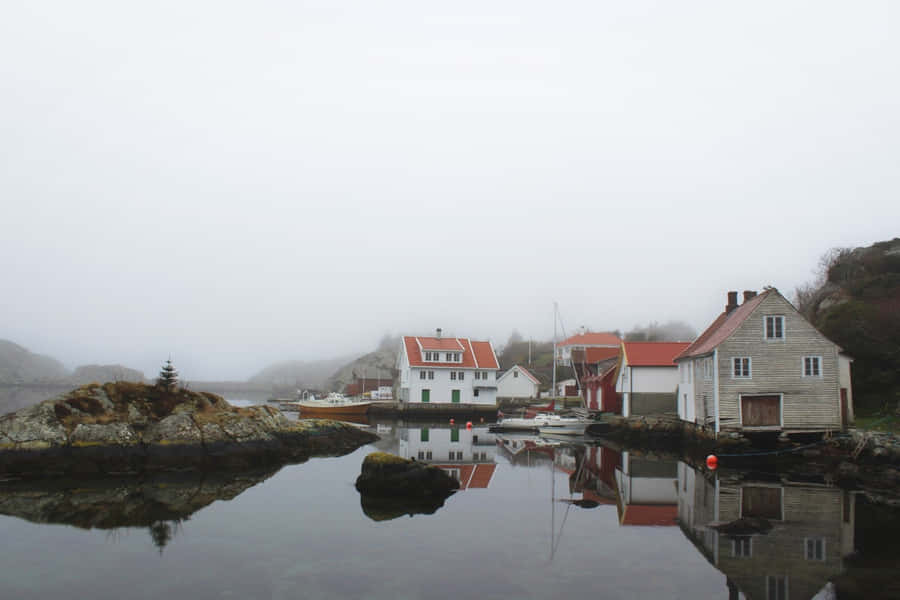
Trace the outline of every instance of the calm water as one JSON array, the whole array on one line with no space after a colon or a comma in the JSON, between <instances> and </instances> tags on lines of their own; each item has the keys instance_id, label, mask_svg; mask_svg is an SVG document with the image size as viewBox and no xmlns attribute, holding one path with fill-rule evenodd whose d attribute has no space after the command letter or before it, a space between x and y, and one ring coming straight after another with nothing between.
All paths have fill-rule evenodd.
<instances>
[{"instance_id":1,"label":"calm water","mask_svg":"<svg viewBox=\"0 0 900 600\"><path fill-rule=\"evenodd\" d=\"M315 459L272 472L248 473L239 477L167 478L140 482L63 483L51 489L32 486L4 487L0 492L0 530L6 549L0 562L0 598L537 598L593 596L607 598L812 598L831 579L854 566L863 540L880 555L882 575L893 580L896 556L885 556L895 544L865 528L874 509L856 494L813 482L784 482L772 477L727 472L713 479L675 459L657 459L603 447L543 441L527 436L500 438L481 425L469 430L441 425L382 423L377 427L382 440L343 457ZM465 487L429 515L423 507L365 505L353 485L364 456L377 448L454 469ZM721 532L709 526L742 517L763 517L773 526L769 532ZM881 523L896 523L896 514L889 510Z\"/></svg>"}]
</instances>

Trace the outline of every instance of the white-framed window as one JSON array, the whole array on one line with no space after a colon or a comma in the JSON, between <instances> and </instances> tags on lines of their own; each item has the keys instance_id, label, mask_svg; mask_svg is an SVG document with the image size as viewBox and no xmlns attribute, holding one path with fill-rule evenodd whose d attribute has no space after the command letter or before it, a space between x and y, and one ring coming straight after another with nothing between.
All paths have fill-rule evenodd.
<instances>
[{"instance_id":1,"label":"white-framed window","mask_svg":"<svg viewBox=\"0 0 900 600\"><path fill-rule=\"evenodd\" d=\"M480 380L481 378L481 373L476 371L474 374L475 381L476 380Z\"/></svg>"},{"instance_id":2,"label":"white-framed window","mask_svg":"<svg viewBox=\"0 0 900 600\"><path fill-rule=\"evenodd\" d=\"M424 455L425 457L424 451L419 450L417 456L419 460L424 460Z\"/></svg>"},{"instance_id":3,"label":"white-framed window","mask_svg":"<svg viewBox=\"0 0 900 600\"><path fill-rule=\"evenodd\" d=\"M704 361L703 368L704 380L713 380L713 360L711 357L707 357Z\"/></svg>"},{"instance_id":4,"label":"white-framed window","mask_svg":"<svg viewBox=\"0 0 900 600\"><path fill-rule=\"evenodd\" d=\"M427 373L427 377L429 380L433 380L434 378L434 372L433 370L429 370Z\"/></svg>"},{"instance_id":5,"label":"white-framed window","mask_svg":"<svg viewBox=\"0 0 900 600\"><path fill-rule=\"evenodd\" d=\"M458 379L460 380L464 380L465 378L465 373L464 371L460 371L459 373L458 371Z\"/></svg>"},{"instance_id":6,"label":"white-framed window","mask_svg":"<svg viewBox=\"0 0 900 600\"><path fill-rule=\"evenodd\" d=\"M821 361L821 357L817 356L805 356L803 359L803 377L822 377Z\"/></svg>"},{"instance_id":7,"label":"white-framed window","mask_svg":"<svg viewBox=\"0 0 900 600\"><path fill-rule=\"evenodd\" d=\"M804 551L805 559L807 560L826 561L826 541L824 537L817 538L804 538Z\"/></svg>"},{"instance_id":8,"label":"white-framed window","mask_svg":"<svg viewBox=\"0 0 900 600\"><path fill-rule=\"evenodd\" d=\"M432 460L433 456L432 451L430 450L425 452L425 459L428 460Z\"/></svg>"},{"instance_id":9,"label":"white-framed window","mask_svg":"<svg viewBox=\"0 0 900 600\"><path fill-rule=\"evenodd\" d=\"M739 537L735 537L732 541L732 557L743 558L747 558L752 557L752 536L741 536Z\"/></svg>"},{"instance_id":10,"label":"white-framed window","mask_svg":"<svg viewBox=\"0 0 900 600\"><path fill-rule=\"evenodd\" d=\"M732 378L751 378L751 357L734 357L732 360Z\"/></svg>"},{"instance_id":11,"label":"white-framed window","mask_svg":"<svg viewBox=\"0 0 900 600\"><path fill-rule=\"evenodd\" d=\"M769 315L764 317L764 334L766 340L784 340L784 316L778 315Z\"/></svg>"},{"instance_id":12,"label":"white-framed window","mask_svg":"<svg viewBox=\"0 0 900 600\"><path fill-rule=\"evenodd\" d=\"M513 373L513 377L516 378L518 378L519 374L518 371L514 371Z\"/></svg>"},{"instance_id":13,"label":"white-framed window","mask_svg":"<svg viewBox=\"0 0 900 600\"><path fill-rule=\"evenodd\" d=\"M452 362L453 360L453 354L451 353L446 353L445 356L446 361L448 362Z\"/></svg>"},{"instance_id":14,"label":"white-framed window","mask_svg":"<svg viewBox=\"0 0 900 600\"><path fill-rule=\"evenodd\" d=\"M427 372L423 370L419 372L420 381L421 380L425 380L427 376L426 373Z\"/></svg>"},{"instance_id":15,"label":"white-framed window","mask_svg":"<svg viewBox=\"0 0 900 600\"><path fill-rule=\"evenodd\" d=\"M766 576L766 600L789 600L788 589L788 580L787 576Z\"/></svg>"},{"instance_id":16,"label":"white-framed window","mask_svg":"<svg viewBox=\"0 0 900 600\"><path fill-rule=\"evenodd\" d=\"M457 378L457 372L455 371L451 371L450 374L450 379L452 380L456 380Z\"/></svg>"}]
</instances>

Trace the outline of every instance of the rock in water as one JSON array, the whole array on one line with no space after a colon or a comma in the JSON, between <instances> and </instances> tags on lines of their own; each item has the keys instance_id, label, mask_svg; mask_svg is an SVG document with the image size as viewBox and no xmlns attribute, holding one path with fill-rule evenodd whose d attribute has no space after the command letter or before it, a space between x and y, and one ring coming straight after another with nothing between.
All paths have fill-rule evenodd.
<instances>
[{"instance_id":1,"label":"rock in water","mask_svg":"<svg viewBox=\"0 0 900 600\"><path fill-rule=\"evenodd\" d=\"M363 462L361 475L356 479L356 489L363 494L371 496L444 497L448 496L458 489L460 484L457 480L442 469L412 460L408 460L388 453L378 452L367 455Z\"/></svg>"},{"instance_id":2,"label":"rock in water","mask_svg":"<svg viewBox=\"0 0 900 600\"><path fill-rule=\"evenodd\" d=\"M80 474L133 474L165 469L244 469L267 464L282 464L304 460L313 454L342 454L377 439L375 435L344 424L325 420L290 421L278 410L268 406L235 407L215 394L166 389L139 383L118 382L83 386L59 397L0 417L0 477L25 477Z\"/></svg>"}]
</instances>

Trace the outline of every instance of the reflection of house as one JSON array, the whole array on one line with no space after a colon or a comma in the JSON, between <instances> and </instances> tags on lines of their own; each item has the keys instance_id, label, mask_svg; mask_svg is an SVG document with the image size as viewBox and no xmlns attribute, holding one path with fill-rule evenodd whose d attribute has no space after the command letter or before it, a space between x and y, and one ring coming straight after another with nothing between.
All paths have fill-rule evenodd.
<instances>
[{"instance_id":1,"label":"reflection of house","mask_svg":"<svg viewBox=\"0 0 900 600\"><path fill-rule=\"evenodd\" d=\"M405 336L398 356L399 382L399 401L403 403L465 404L496 405L497 382L496 375L499 365L491 343L486 341L473 341L466 338L443 338L438 328L436 337Z\"/></svg>"},{"instance_id":2,"label":"reflection of house","mask_svg":"<svg viewBox=\"0 0 900 600\"><path fill-rule=\"evenodd\" d=\"M678 381L678 367L672 360L691 344L688 342L622 342L622 361L616 386L617 391L622 394L622 415L677 414L676 404Z\"/></svg>"},{"instance_id":3,"label":"reflection of house","mask_svg":"<svg viewBox=\"0 0 900 600\"><path fill-rule=\"evenodd\" d=\"M618 497L619 520L622 525L646 525L667 526L676 525L677 509L677 461L654 460L635 457L628 452L622 452L621 467L616 469L615 480Z\"/></svg>"},{"instance_id":4,"label":"reflection of house","mask_svg":"<svg viewBox=\"0 0 900 600\"><path fill-rule=\"evenodd\" d=\"M500 376L497 380L497 397L502 398L537 398L539 395L540 380L526 369L518 365L515 365Z\"/></svg>"},{"instance_id":5,"label":"reflection of house","mask_svg":"<svg viewBox=\"0 0 900 600\"><path fill-rule=\"evenodd\" d=\"M470 429L457 426L430 426L425 424L399 428L398 455L405 458L414 459L432 464L448 471L460 481L461 489L483 488L489 485L496 467L494 460L496 449L495 436L485 427L474 427Z\"/></svg>"},{"instance_id":6,"label":"reflection of house","mask_svg":"<svg viewBox=\"0 0 900 600\"><path fill-rule=\"evenodd\" d=\"M773 287L758 295L745 290L743 304L738 305L737 292L729 292L725 310L675 361L679 366L678 414L683 419L714 428L716 432L728 430L759 431L819 431L842 428L852 419L852 400L849 375L849 357L842 354L839 347L821 334Z\"/></svg>"},{"instance_id":7,"label":"reflection of house","mask_svg":"<svg viewBox=\"0 0 900 600\"><path fill-rule=\"evenodd\" d=\"M742 592L745 598L780 599L810 599L832 578L843 570L843 557L854 550L854 494L833 487L806 483L742 482L730 485L706 480L702 475L683 463L678 463L678 510L679 522L685 535L693 541L711 563L726 575L731 598ZM742 517L759 517L768 521L773 528L765 533L737 530L729 535L722 526ZM721 525L717 530L710 525Z\"/></svg>"}]
</instances>

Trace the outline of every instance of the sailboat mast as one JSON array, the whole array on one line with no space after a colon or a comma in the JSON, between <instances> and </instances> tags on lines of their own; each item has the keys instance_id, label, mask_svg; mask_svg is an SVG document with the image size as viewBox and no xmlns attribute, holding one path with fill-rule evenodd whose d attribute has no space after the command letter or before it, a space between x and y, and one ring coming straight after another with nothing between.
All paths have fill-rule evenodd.
<instances>
[{"instance_id":1,"label":"sailboat mast","mask_svg":"<svg viewBox=\"0 0 900 600\"><path fill-rule=\"evenodd\" d=\"M558 306L556 302L554 302L554 323L553 346L553 354L552 385L552 393L551 398L555 398L557 394L556 377L557 346L557 316Z\"/></svg>"}]
</instances>

